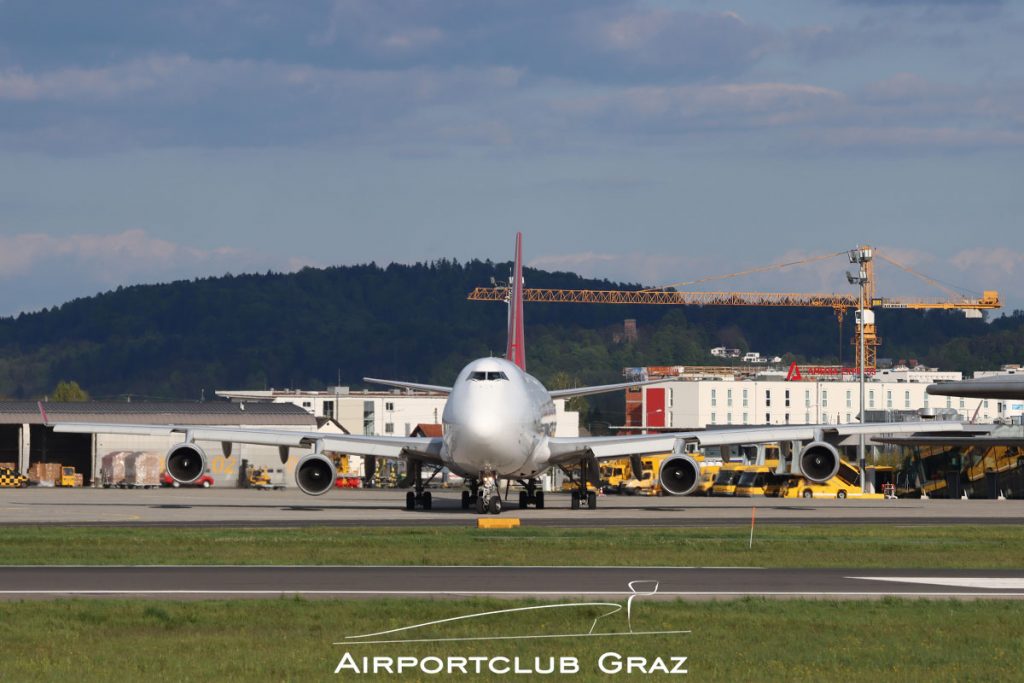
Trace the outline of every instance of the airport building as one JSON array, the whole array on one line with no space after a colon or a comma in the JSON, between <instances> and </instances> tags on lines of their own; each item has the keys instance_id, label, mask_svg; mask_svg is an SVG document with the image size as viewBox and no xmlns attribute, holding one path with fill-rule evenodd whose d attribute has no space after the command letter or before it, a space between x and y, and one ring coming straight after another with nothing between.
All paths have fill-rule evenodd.
<instances>
[{"instance_id":1,"label":"airport building","mask_svg":"<svg viewBox=\"0 0 1024 683\"><path fill-rule=\"evenodd\" d=\"M860 409L859 383L856 376L845 376L841 379L786 380L780 373L740 377L723 372L698 378L683 376L657 384L645 386L627 393L626 426L634 428L698 429L706 427L728 425L843 424L857 422ZM880 371L865 382L865 410L867 420L874 422L900 420L921 415L939 414L982 423L1019 420L1024 412L1024 402L929 396L926 387L935 382L960 380L963 373L899 369Z\"/></svg>"}]
</instances>

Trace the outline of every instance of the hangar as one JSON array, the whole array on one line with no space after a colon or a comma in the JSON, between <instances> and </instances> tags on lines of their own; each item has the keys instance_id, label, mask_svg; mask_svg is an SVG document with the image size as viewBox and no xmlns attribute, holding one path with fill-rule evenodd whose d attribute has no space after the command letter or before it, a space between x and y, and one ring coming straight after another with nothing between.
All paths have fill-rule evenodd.
<instances>
[{"instance_id":1,"label":"hangar","mask_svg":"<svg viewBox=\"0 0 1024 683\"><path fill-rule=\"evenodd\" d=\"M347 433L335 420L318 418L298 406L288 403L234 403L225 401L197 402L89 402L48 402L44 404L49 422L95 422L117 424L189 424L228 427L269 428L310 432ZM106 453L124 450L163 452L182 438L178 436L133 436L106 434L58 434L45 424L36 402L27 401L1 401L0 406L0 462L13 462L22 473L36 462L51 462L74 467L83 477L85 485L90 485L98 478L100 458ZM282 467L277 447L238 445L230 460L223 453L221 444L202 444L211 458L211 474L219 485L233 485L238 479L238 465L243 457L252 464ZM304 452L295 449L285 466L289 470Z\"/></svg>"}]
</instances>

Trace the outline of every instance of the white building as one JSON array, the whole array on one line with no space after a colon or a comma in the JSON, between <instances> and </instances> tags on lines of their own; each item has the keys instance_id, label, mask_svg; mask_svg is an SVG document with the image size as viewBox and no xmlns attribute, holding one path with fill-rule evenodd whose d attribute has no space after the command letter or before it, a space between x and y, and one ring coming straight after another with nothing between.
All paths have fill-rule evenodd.
<instances>
[{"instance_id":1,"label":"white building","mask_svg":"<svg viewBox=\"0 0 1024 683\"><path fill-rule=\"evenodd\" d=\"M334 387L321 391L297 390L270 390L266 391L226 390L217 391L216 395L235 401L257 401L295 404L318 417L334 418L351 434L409 436L418 424L440 424L447 398L445 394L409 393L401 390L385 391L352 390L348 387ZM565 399L555 400L556 412L556 435L574 437L579 435L579 414L575 411L565 411Z\"/></svg>"},{"instance_id":2,"label":"white building","mask_svg":"<svg viewBox=\"0 0 1024 683\"><path fill-rule=\"evenodd\" d=\"M702 381L674 380L643 387L643 401L640 415L642 426L688 429L719 425L771 425L857 422L860 406L859 385L856 380L795 381L750 379L707 379ZM934 381L961 380L961 373L945 373L906 371L882 375L866 381L865 400L868 420L892 419L897 415L923 410L954 409L962 419L989 423L1015 415L1013 406L999 400L929 396L925 388Z\"/></svg>"}]
</instances>

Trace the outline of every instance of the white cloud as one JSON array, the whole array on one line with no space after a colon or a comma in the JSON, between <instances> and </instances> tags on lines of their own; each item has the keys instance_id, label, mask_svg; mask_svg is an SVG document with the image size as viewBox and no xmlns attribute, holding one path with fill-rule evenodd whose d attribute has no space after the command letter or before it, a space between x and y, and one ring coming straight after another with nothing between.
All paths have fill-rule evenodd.
<instances>
[{"instance_id":1,"label":"white cloud","mask_svg":"<svg viewBox=\"0 0 1024 683\"><path fill-rule=\"evenodd\" d=\"M144 272L168 273L177 269L192 270L197 266L228 263L233 259L249 258L246 252L232 247L201 249L177 244L150 236L143 230L134 229L112 234L81 234L58 236L41 233L25 233L9 236L0 236L0 274L7 280L37 271L41 263L58 262L67 265L74 264L112 283L117 283L123 275Z\"/></svg>"}]
</instances>

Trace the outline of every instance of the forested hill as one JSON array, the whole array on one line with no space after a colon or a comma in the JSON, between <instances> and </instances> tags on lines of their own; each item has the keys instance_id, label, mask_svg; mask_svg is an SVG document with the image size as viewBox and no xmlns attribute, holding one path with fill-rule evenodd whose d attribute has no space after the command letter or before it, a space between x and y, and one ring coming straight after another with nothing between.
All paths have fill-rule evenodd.
<instances>
[{"instance_id":1,"label":"forested hill","mask_svg":"<svg viewBox=\"0 0 1024 683\"><path fill-rule=\"evenodd\" d=\"M501 304L466 301L472 287L506 279L510 264L473 261L465 264L444 260L428 264L379 266L375 264L305 270L295 273L230 276L123 288L35 313L0 320L0 395L18 398L41 396L62 379L75 379L96 398L129 394L146 397L195 398L219 388L322 387L337 383L357 386L366 374L448 384L467 359L504 352L505 310ZM841 351L849 362L852 316L848 316L841 346L834 315L828 310L540 304L527 304L527 358L531 372L549 382L558 370L581 382L615 381L625 365L710 363L709 347L721 344L808 360L834 362ZM878 311L877 320L884 343L880 356L917 359L950 368L968 370L1024 360L1024 315L1005 316L990 325L958 314ZM528 287L633 288L639 286L526 269ZM613 341L625 318L637 318L641 337L636 344Z\"/></svg>"}]
</instances>

